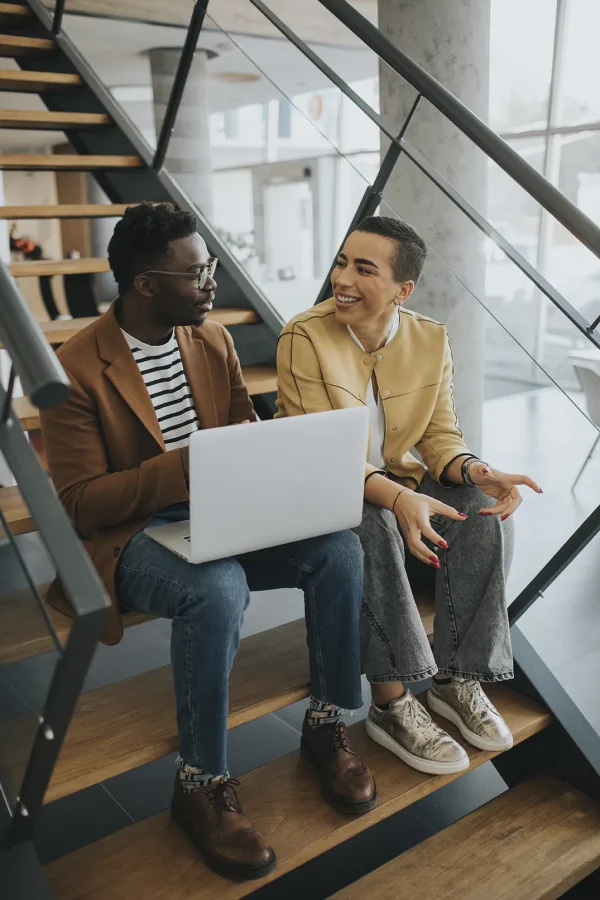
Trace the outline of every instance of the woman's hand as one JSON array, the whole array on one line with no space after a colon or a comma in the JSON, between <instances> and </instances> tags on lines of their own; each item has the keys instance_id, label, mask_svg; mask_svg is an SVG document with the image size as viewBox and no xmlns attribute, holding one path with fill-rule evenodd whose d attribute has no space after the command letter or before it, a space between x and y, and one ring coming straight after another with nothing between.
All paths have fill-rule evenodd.
<instances>
[{"instance_id":1,"label":"woman's hand","mask_svg":"<svg viewBox=\"0 0 600 900\"><path fill-rule=\"evenodd\" d=\"M405 489L399 494L394 503L393 509L410 551L416 558L425 563L436 568L440 567L439 558L423 543L422 536L443 549L449 548L446 541L437 534L431 526L430 519L434 514L442 515L458 521L463 521L468 517L453 508L423 494L419 494L409 489Z\"/></svg>"},{"instance_id":2,"label":"woman's hand","mask_svg":"<svg viewBox=\"0 0 600 900\"><path fill-rule=\"evenodd\" d=\"M489 467L484 463L476 462L469 467L469 475L474 484L483 492L497 501L496 505L491 508L485 508L480 511L482 515L500 515L503 521L516 510L522 502L522 498L517 486L522 485L527 486L537 493L542 494L542 490L532 479L525 475L508 474Z\"/></svg>"}]
</instances>

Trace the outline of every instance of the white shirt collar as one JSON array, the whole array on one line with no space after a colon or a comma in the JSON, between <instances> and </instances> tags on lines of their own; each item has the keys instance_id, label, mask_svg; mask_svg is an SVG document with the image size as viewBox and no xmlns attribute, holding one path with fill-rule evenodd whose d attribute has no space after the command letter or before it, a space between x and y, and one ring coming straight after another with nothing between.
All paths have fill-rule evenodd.
<instances>
[{"instance_id":1,"label":"white shirt collar","mask_svg":"<svg viewBox=\"0 0 600 900\"><path fill-rule=\"evenodd\" d=\"M400 307L397 310L397 315L394 319L389 333L384 346L389 345L396 335L400 324ZM347 325L348 332L357 345L365 352L366 352L360 341L349 325Z\"/></svg>"}]
</instances>

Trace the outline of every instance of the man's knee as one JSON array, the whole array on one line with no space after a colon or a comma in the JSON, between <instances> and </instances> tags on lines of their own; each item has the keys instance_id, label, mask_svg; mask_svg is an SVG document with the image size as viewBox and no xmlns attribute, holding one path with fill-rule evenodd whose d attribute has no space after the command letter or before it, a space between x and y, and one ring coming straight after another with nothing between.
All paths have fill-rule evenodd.
<instances>
[{"instance_id":1,"label":"man's knee","mask_svg":"<svg viewBox=\"0 0 600 900\"><path fill-rule=\"evenodd\" d=\"M213 619L217 618L225 622L238 622L249 602L249 591L244 570L236 559L225 559L190 567L190 576L185 586L186 606L185 613L194 616L209 616Z\"/></svg>"}]
</instances>

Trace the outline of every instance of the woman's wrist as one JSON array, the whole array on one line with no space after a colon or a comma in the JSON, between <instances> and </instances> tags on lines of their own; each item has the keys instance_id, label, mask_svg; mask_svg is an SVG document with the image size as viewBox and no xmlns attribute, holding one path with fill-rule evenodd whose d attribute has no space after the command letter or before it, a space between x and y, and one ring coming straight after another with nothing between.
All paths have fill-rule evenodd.
<instances>
[{"instance_id":1,"label":"woman's wrist","mask_svg":"<svg viewBox=\"0 0 600 900\"><path fill-rule=\"evenodd\" d=\"M401 487L398 492L392 505L391 510L395 515L397 515L396 511L396 507L401 495L405 493L411 489L405 487Z\"/></svg>"},{"instance_id":2,"label":"woman's wrist","mask_svg":"<svg viewBox=\"0 0 600 900\"><path fill-rule=\"evenodd\" d=\"M477 486L470 473L471 468L475 465L480 465L485 467L489 472L489 465L477 457L468 457L463 462L461 466L461 475L463 483L467 486L471 487L475 487Z\"/></svg>"}]
</instances>

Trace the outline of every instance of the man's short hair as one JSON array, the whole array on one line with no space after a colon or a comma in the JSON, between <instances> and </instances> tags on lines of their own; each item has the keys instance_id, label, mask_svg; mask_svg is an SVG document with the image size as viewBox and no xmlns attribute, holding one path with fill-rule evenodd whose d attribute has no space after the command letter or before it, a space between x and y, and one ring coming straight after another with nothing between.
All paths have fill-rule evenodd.
<instances>
[{"instance_id":1,"label":"man's short hair","mask_svg":"<svg viewBox=\"0 0 600 900\"><path fill-rule=\"evenodd\" d=\"M411 280L417 283L421 275L427 254L427 247L424 241L411 226L399 219L381 216L366 217L357 227L356 231L380 235L394 241L396 245L396 251L393 262L394 280L399 283Z\"/></svg>"},{"instance_id":2,"label":"man's short hair","mask_svg":"<svg viewBox=\"0 0 600 900\"><path fill-rule=\"evenodd\" d=\"M193 214L179 209L172 203L153 204L147 202L134 206L128 207L120 221L116 225L108 246L108 260L120 293L131 287L135 276L149 269L160 269L168 259L171 252L169 245L171 241L186 237L197 231L197 220Z\"/></svg>"}]
</instances>

